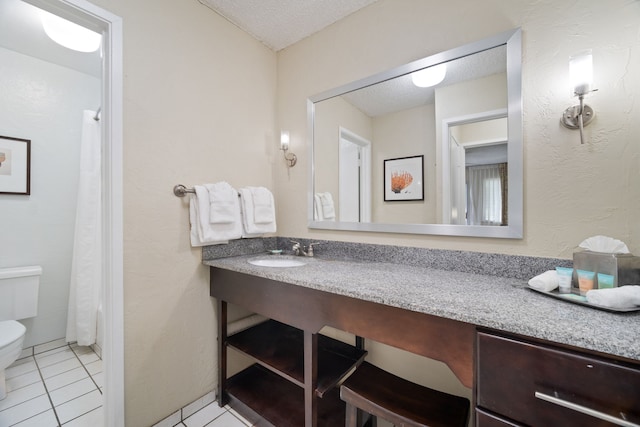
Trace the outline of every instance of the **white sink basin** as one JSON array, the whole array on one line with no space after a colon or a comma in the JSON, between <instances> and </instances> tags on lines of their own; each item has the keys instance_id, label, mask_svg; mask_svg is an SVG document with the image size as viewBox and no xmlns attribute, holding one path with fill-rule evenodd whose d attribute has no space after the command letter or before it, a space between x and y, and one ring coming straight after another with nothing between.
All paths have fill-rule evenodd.
<instances>
[{"instance_id":1,"label":"white sink basin","mask_svg":"<svg viewBox=\"0 0 640 427\"><path fill-rule=\"evenodd\" d=\"M247 261L253 265L265 267L277 267L281 268L288 267L295 267L302 266L306 264L306 262L295 259L274 256L274 257L265 258L259 259L252 259Z\"/></svg>"}]
</instances>

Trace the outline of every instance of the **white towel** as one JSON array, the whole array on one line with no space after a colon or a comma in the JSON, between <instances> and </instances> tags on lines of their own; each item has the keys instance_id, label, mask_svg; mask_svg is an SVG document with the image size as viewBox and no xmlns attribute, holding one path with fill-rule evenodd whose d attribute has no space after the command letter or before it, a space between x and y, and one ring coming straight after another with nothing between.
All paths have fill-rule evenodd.
<instances>
[{"instance_id":1,"label":"white towel","mask_svg":"<svg viewBox=\"0 0 640 427\"><path fill-rule=\"evenodd\" d=\"M275 206L273 200L273 196L269 190L263 187L246 187L239 190L242 209L242 224L243 228L242 237L258 237L265 233L272 233L276 232ZM273 219L268 222L256 222L256 207L254 196L254 192L257 188L261 188L258 192L259 212L257 215L258 221L264 221L267 219ZM260 205L268 198L271 203Z\"/></svg>"},{"instance_id":2,"label":"white towel","mask_svg":"<svg viewBox=\"0 0 640 427\"><path fill-rule=\"evenodd\" d=\"M323 220L335 220L335 212L334 203L330 192L325 192L321 193L316 193L320 201L320 208L322 215Z\"/></svg>"},{"instance_id":3,"label":"white towel","mask_svg":"<svg viewBox=\"0 0 640 427\"><path fill-rule=\"evenodd\" d=\"M195 199L195 197L191 197L189 202L190 206L189 212L190 218L190 241L192 247L199 247L203 246L221 244L227 244L229 240L219 241L204 242L200 240L198 230L198 226L199 222L197 205Z\"/></svg>"},{"instance_id":4,"label":"white towel","mask_svg":"<svg viewBox=\"0 0 640 427\"><path fill-rule=\"evenodd\" d=\"M196 185L194 187L196 194L196 207L198 214L198 236L201 242L218 242L227 240L238 239L242 238L242 224L239 201L237 197L234 207L235 217L235 221L230 223L225 223L219 224L210 222L210 207L209 192L206 186Z\"/></svg>"},{"instance_id":5,"label":"white towel","mask_svg":"<svg viewBox=\"0 0 640 427\"><path fill-rule=\"evenodd\" d=\"M548 292L555 289L559 286L559 281L556 270L550 270L534 277L528 281L529 286L535 289L543 291Z\"/></svg>"},{"instance_id":6,"label":"white towel","mask_svg":"<svg viewBox=\"0 0 640 427\"><path fill-rule=\"evenodd\" d=\"M321 200L318 193L317 192L314 196L314 220L319 221L323 221L324 219L322 213Z\"/></svg>"},{"instance_id":7,"label":"white towel","mask_svg":"<svg viewBox=\"0 0 640 427\"><path fill-rule=\"evenodd\" d=\"M253 198L254 216L254 222L257 224L269 224L275 222L275 209L273 195L269 190L263 187L249 187Z\"/></svg>"},{"instance_id":8,"label":"white towel","mask_svg":"<svg viewBox=\"0 0 640 427\"><path fill-rule=\"evenodd\" d=\"M602 289L589 290L586 294L587 301L592 304L605 307L622 309L629 308L633 308L640 305L640 285L626 285L621 287Z\"/></svg>"},{"instance_id":9,"label":"white towel","mask_svg":"<svg viewBox=\"0 0 640 427\"><path fill-rule=\"evenodd\" d=\"M228 224L238 220L237 219L238 214L237 209L238 195L237 191L226 182L220 182L215 184L206 184L205 186L209 192L210 212L209 219L211 224Z\"/></svg>"}]
</instances>

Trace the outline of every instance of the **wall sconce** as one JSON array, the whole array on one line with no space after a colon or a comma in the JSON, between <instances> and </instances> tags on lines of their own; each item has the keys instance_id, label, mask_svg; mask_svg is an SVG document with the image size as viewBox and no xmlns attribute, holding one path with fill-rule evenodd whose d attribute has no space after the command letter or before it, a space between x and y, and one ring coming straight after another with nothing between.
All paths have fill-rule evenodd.
<instances>
[{"instance_id":1,"label":"wall sconce","mask_svg":"<svg viewBox=\"0 0 640 427\"><path fill-rule=\"evenodd\" d=\"M280 138L280 149L283 151L284 157L287 162L287 166L290 168L296 165L297 160L297 156L293 153L288 153L290 138L289 131L282 131Z\"/></svg>"},{"instance_id":2,"label":"wall sconce","mask_svg":"<svg viewBox=\"0 0 640 427\"><path fill-rule=\"evenodd\" d=\"M592 55L591 50L587 50L571 57L569 63L571 88L575 96L579 97L579 105L575 105L566 109L560 122L569 129L579 129L581 144L584 144L583 128L591 122L595 116L594 110L589 106L584 103L584 96L598 89L592 89L593 78Z\"/></svg>"}]
</instances>

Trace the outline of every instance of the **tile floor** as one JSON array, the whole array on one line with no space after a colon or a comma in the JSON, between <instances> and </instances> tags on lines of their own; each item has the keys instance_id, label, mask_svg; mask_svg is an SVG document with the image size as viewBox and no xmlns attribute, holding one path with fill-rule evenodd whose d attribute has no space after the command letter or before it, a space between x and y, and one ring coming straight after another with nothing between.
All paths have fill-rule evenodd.
<instances>
[{"instance_id":1,"label":"tile floor","mask_svg":"<svg viewBox=\"0 0 640 427\"><path fill-rule=\"evenodd\" d=\"M228 406L220 408L215 400L215 394L211 392L174 413L152 427L244 427L253 425Z\"/></svg>"},{"instance_id":2,"label":"tile floor","mask_svg":"<svg viewBox=\"0 0 640 427\"><path fill-rule=\"evenodd\" d=\"M67 345L63 339L25 349L19 359L5 371L8 394L6 398L0 402L0 427L14 427L100 427L103 417L102 404L102 390L103 385L102 360L90 347L82 347L75 345Z\"/></svg>"}]
</instances>

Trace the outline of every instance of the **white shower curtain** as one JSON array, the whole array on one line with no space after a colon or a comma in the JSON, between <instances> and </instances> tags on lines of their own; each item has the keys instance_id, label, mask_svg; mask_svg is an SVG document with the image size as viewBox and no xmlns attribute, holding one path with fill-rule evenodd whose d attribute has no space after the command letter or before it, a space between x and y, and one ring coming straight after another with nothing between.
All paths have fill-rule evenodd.
<instances>
[{"instance_id":1,"label":"white shower curtain","mask_svg":"<svg viewBox=\"0 0 640 427\"><path fill-rule=\"evenodd\" d=\"M97 314L101 293L102 271L101 188L101 137L100 122L93 119L97 112L87 110L83 111L83 122L80 152L80 168L71 275L66 337L67 342L77 341L78 345L87 346L95 343L97 330Z\"/></svg>"}]
</instances>

